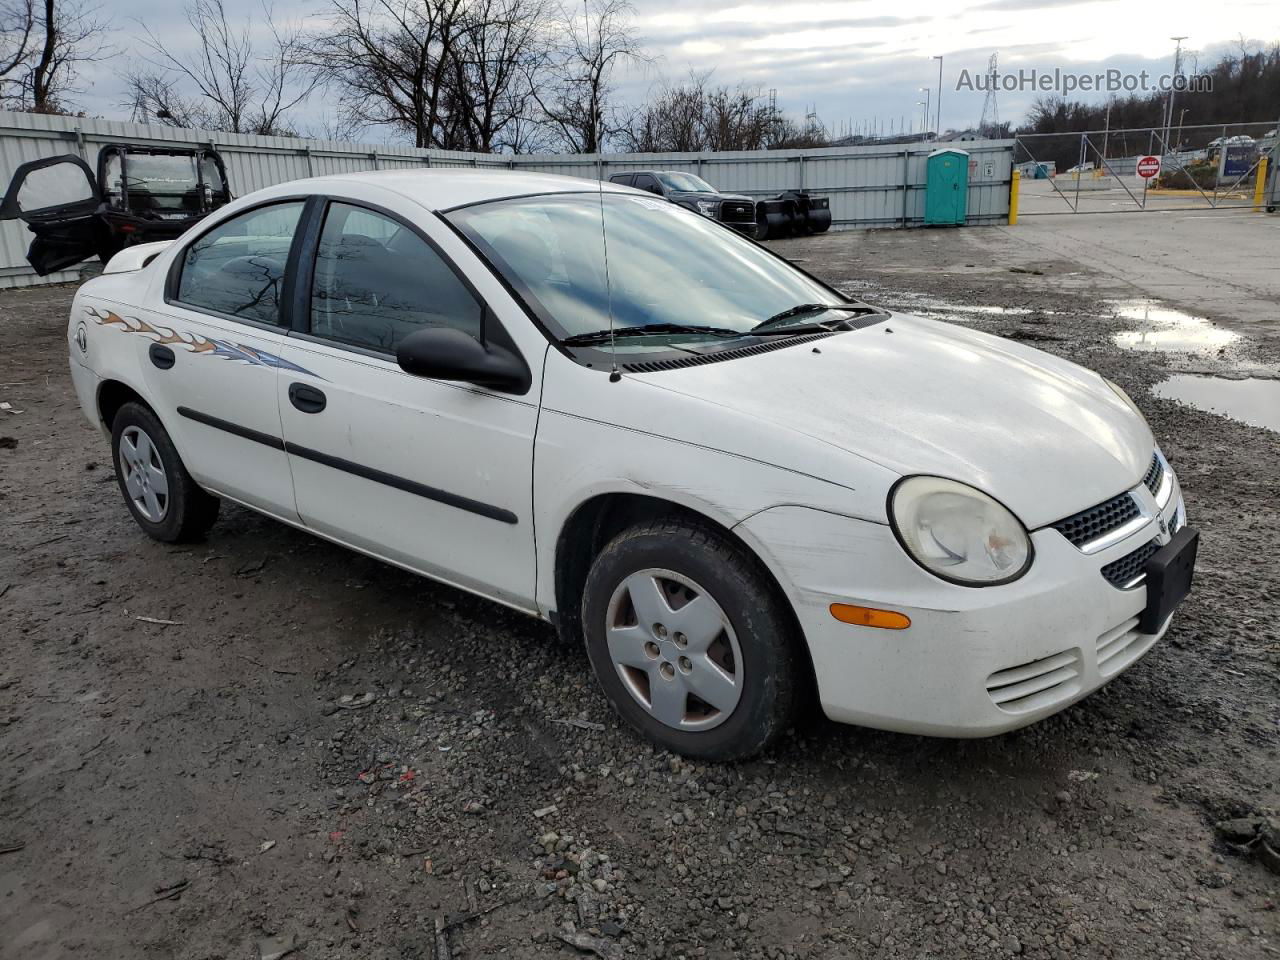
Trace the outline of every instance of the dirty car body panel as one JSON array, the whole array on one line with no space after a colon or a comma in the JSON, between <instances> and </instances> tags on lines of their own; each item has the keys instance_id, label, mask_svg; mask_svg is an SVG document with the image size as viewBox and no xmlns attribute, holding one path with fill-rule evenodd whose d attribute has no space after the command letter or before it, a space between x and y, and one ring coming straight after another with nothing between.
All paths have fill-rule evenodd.
<instances>
[{"instance_id":1,"label":"dirty car body panel","mask_svg":"<svg viewBox=\"0 0 1280 960\"><path fill-rule=\"evenodd\" d=\"M124 389L154 410L195 481L206 490L328 539L564 626L589 615L591 580L573 580L574 567L599 563L612 534L604 510L574 539L593 504L621 504L707 531L745 558L784 607L823 710L840 721L941 736L985 736L1020 727L1071 705L1137 662L1168 630L1172 607L1185 595L1195 547L1177 479L1133 401L1093 372L1020 344L850 301L755 245L632 188L552 176L459 171L388 172L324 177L270 188L227 205L189 234L81 286L67 332L76 391L89 419L109 432L102 397ZM740 284L715 272L733 262L770 279L781 304L807 295L797 320L745 316ZM437 351L477 358L470 378L444 372L405 347L425 328ZM589 263L604 215L609 241L608 280ZM253 315L235 298L207 303L251 277ZM706 276L695 271L681 245L707 252ZM1176 559L1184 581L1167 586Z\"/></svg>"}]
</instances>

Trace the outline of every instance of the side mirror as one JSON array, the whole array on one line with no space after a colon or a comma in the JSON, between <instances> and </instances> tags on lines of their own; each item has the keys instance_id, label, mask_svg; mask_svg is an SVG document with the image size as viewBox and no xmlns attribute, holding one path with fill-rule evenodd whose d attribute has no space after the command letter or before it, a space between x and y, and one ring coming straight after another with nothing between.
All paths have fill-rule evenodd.
<instances>
[{"instance_id":1,"label":"side mirror","mask_svg":"<svg viewBox=\"0 0 1280 960\"><path fill-rule=\"evenodd\" d=\"M531 386L531 373L521 357L513 351L494 343L482 344L471 336L457 329L428 327L417 331L404 338L397 347L397 363L404 371L413 375L437 379L468 382L502 392L525 394Z\"/></svg>"}]
</instances>

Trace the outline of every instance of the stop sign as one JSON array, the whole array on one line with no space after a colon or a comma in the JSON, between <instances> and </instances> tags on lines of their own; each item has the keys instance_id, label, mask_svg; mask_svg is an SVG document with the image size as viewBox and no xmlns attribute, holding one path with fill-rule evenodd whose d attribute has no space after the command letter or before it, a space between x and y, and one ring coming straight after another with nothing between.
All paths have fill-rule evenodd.
<instances>
[{"instance_id":1,"label":"stop sign","mask_svg":"<svg viewBox=\"0 0 1280 960\"><path fill-rule=\"evenodd\" d=\"M1160 157L1149 155L1140 158L1137 162L1137 174L1144 179L1149 179L1158 175L1160 170Z\"/></svg>"}]
</instances>

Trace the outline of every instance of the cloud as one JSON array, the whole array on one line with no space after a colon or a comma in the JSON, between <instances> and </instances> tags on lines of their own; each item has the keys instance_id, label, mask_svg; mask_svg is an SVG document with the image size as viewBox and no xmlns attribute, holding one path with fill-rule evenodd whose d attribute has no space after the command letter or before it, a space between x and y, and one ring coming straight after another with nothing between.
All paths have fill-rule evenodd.
<instances>
[{"instance_id":1,"label":"cloud","mask_svg":"<svg viewBox=\"0 0 1280 960\"><path fill-rule=\"evenodd\" d=\"M981 75L992 52L998 52L1002 66L1096 72L1110 66L1166 72L1172 55L1171 31L1150 26L1150 8L1118 0L934 0L886 5L875 0L780 0L654 0L635 0L637 30L659 59L655 65L625 70L618 75L619 94L632 104L641 101L662 79L678 82L692 70L713 72L713 82L776 91L780 106L797 114L812 109L827 123L919 117L922 86L937 94L938 64L932 55L944 54L943 122L959 128L977 122L985 94L954 90L961 69ZM1280 37L1280 4L1272 0L1218 0L1209 19L1194 0L1161 0L1160 17L1165 23L1186 23L1187 44L1200 50L1200 64L1206 67L1246 23L1252 36ZM112 0L116 28L111 39L125 51L126 62L138 62L137 17L180 50L189 50L181 1L157 5L151 0ZM119 60L84 67L79 101L89 113L120 118L124 85ZM263 28L261 0L225 0L234 24L246 23L256 31ZM274 0L274 12L281 21L315 17L316 0ZM1020 120L1035 95L999 94L1001 117ZM327 106L319 97L301 118L302 126L319 125Z\"/></svg>"},{"instance_id":2,"label":"cloud","mask_svg":"<svg viewBox=\"0 0 1280 960\"><path fill-rule=\"evenodd\" d=\"M975 6L983 10L998 10L1015 11L1064 7L1081 7L1119 2L1118 0L1066 0L988 0Z\"/></svg>"}]
</instances>

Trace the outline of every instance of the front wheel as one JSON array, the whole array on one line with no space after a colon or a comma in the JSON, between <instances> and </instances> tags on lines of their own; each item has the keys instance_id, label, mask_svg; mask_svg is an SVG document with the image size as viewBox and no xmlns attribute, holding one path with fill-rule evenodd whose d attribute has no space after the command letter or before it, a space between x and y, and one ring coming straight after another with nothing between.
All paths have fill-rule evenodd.
<instances>
[{"instance_id":1,"label":"front wheel","mask_svg":"<svg viewBox=\"0 0 1280 960\"><path fill-rule=\"evenodd\" d=\"M219 500L201 489L190 476L167 432L152 410L138 402L128 402L119 409L112 423L112 450L118 484L128 507L136 522L152 538L165 542L180 542L198 539L208 532L218 514Z\"/></svg>"},{"instance_id":2,"label":"front wheel","mask_svg":"<svg viewBox=\"0 0 1280 960\"><path fill-rule=\"evenodd\" d=\"M588 654L598 680L618 713L641 733L667 749L701 760L732 760L754 755L770 744L793 722L798 676L795 639L790 615L757 561L722 533L708 527L667 520L643 524L620 533L596 558L585 585L582 613Z\"/></svg>"}]
</instances>

